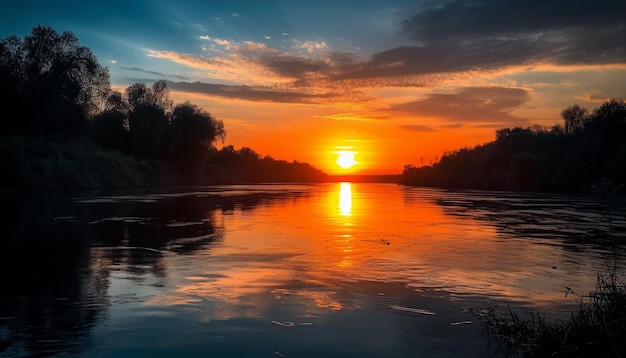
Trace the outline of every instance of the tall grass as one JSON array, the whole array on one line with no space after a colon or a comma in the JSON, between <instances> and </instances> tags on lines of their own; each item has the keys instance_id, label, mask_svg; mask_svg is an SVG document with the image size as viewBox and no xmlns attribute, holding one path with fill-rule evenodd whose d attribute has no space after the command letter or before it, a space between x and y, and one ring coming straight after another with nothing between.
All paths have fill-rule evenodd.
<instances>
[{"instance_id":1,"label":"tall grass","mask_svg":"<svg viewBox=\"0 0 626 358\"><path fill-rule=\"evenodd\" d=\"M507 313L503 314L494 306L470 311L480 319L491 343L496 343L494 348L501 356L509 357L626 357L626 286L623 280L612 271L605 275L598 274L595 290L577 300L576 308L572 310L568 319L558 320L548 320L536 310L520 314L507 306Z\"/></svg>"},{"instance_id":2,"label":"tall grass","mask_svg":"<svg viewBox=\"0 0 626 358\"><path fill-rule=\"evenodd\" d=\"M611 198L622 188L605 179L593 185L593 192L601 197L607 205L608 212L610 244L613 250L612 264L607 264L606 273L598 273L594 290L578 298L571 289L566 288L566 295L573 295L576 303L567 319L548 320L536 310L523 313L516 312L508 306L504 312L496 306L469 310L480 319L490 341L490 348L505 357L626 357L626 286L623 273L619 275L617 262L618 258L613 230L612 217L614 212Z\"/></svg>"},{"instance_id":3,"label":"tall grass","mask_svg":"<svg viewBox=\"0 0 626 358\"><path fill-rule=\"evenodd\" d=\"M60 140L33 138L12 137L0 140L0 168L3 174L0 178L0 188L31 192L107 188L117 188L167 185L174 181L172 172L164 163L152 160L144 160L123 155L118 152L105 151L89 142L65 142Z\"/></svg>"}]
</instances>

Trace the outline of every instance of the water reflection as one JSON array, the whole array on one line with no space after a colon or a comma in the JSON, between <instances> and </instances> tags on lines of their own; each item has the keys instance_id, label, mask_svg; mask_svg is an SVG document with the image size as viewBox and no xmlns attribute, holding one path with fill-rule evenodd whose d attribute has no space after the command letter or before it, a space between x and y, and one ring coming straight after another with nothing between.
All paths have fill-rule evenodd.
<instances>
[{"instance_id":1,"label":"water reflection","mask_svg":"<svg viewBox=\"0 0 626 358\"><path fill-rule=\"evenodd\" d=\"M339 204L340 214L343 216L350 216L352 211L352 198L351 183L347 182L340 183L339 196Z\"/></svg>"},{"instance_id":2,"label":"water reflection","mask_svg":"<svg viewBox=\"0 0 626 358\"><path fill-rule=\"evenodd\" d=\"M9 198L0 203L8 219L0 227L3 240L0 252L0 356L40 356L81 354L93 340L93 330L118 316L131 317L150 299L178 280L183 259L210 250L211 246L222 240L221 212L227 212L236 206L242 211L250 210L261 203L287 196L296 198L299 192L290 187L283 190L269 193L252 189L245 196L226 189L213 189L207 192L120 193L70 198L45 197Z\"/></svg>"},{"instance_id":3,"label":"water reflection","mask_svg":"<svg viewBox=\"0 0 626 358\"><path fill-rule=\"evenodd\" d=\"M593 246L577 245L562 236L572 220L583 217L589 225L576 224L575 231L595 230L592 215L571 207L565 198L549 202L551 215L530 204L532 200L505 199L515 203L516 208L497 206L498 195L475 192L453 192L378 184L339 183L307 186L251 186L215 187L169 192L104 195L14 204L10 224L0 228L9 238L0 251L0 349L4 343L8 355L75 353L82 356L148 355L146 346L161 355L189 355L258 356L277 351L289 356L351 355L366 356L483 356L479 325L451 325L471 319L465 310L489 299L548 308L559 314L564 306L563 286L573 287L578 293L593 288L595 273L603 254ZM528 235L531 223L534 229L559 232L551 241Z\"/></svg>"}]
</instances>

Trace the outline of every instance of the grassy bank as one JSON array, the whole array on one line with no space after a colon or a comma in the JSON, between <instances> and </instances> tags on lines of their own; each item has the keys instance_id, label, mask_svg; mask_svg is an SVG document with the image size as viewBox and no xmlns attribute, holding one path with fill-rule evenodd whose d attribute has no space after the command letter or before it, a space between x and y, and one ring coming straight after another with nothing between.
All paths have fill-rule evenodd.
<instances>
[{"instance_id":1,"label":"grassy bank","mask_svg":"<svg viewBox=\"0 0 626 358\"><path fill-rule=\"evenodd\" d=\"M15 137L0 140L0 163L3 174L0 184L2 187L20 191L52 191L72 189L73 190L118 187L116 188L130 187L164 185L171 183L175 178L170 177L170 171L163 163L155 161L146 161L123 155L118 152L106 151L88 142L65 142L57 140Z\"/></svg>"},{"instance_id":2,"label":"grassy bank","mask_svg":"<svg viewBox=\"0 0 626 358\"><path fill-rule=\"evenodd\" d=\"M87 138L78 138L70 142L61 137L47 137L35 138L13 136L0 139L0 169L3 174L0 178L0 191L23 192L43 192L68 191L91 189L153 187L180 185L203 185L278 182L320 182L329 180L327 175L307 163L291 162L260 156L249 148L235 149L227 146L221 150L212 149L203 160L182 169L178 162L143 158L129 155L116 150L106 150L95 144Z\"/></svg>"},{"instance_id":3,"label":"grassy bank","mask_svg":"<svg viewBox=\"0 0 626 358\"><path fill-rule=\"evenodd\" d=\"M503 310L495 306L470 310L473 314L479 318L490 341L499 355L507 357L626 357L626 272L619 272L617 249L618 244L613 233L613 220L616 195L622 189L622 185L615 185L611 180L603 179L592 184L592 190L606 205L606 214L610 230L610 246L614 256L604 272L597 274L595 289L587 294L579 297L571 289L566 287L566 296L573 296L576 304L566 319L548 320L536 310L520 313L515 311L508 306Z\"/></svg>"},{"instance_id":4,"label":"grassy bank","mask_svg":"<svg viewBox=\"0 0 626 358\"><path fill-rule=\"evenodd\" d=\"M595 290L584 296L576 299L577 304L567 319L557 320L549 320L536 311L520 313L508 307L503 311L494 306L472 310L471 312L480 319L490 341L499 355L509 357L626 357L626 287L623 277L619 277L611 268L606 275L598 274ZM574 294L570 290L567 294Z\"/></svg>"}]
</instances>

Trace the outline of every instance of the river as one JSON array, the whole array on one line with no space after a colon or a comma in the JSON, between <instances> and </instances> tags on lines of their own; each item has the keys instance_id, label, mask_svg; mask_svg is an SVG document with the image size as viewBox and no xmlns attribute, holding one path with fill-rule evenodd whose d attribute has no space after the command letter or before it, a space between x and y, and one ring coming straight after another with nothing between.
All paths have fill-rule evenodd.
<instances>
[{"instance_id":1,"label":"river","mask_svg":"<svg viewBox=\"0 0 626 358\"><path fill-rule=\"evenodd\" d=\"M597 273L616 263L622 269L626 252L626 205L615 197L610 202L594 196L446 190L408 187L393 184L331 183L323 184L242 185L98 192L53 196L4 199L0 275L0 357L53 356L64 357L349 357L483 357L490 346L479 321L467 310L483 307L510 307L521 311L535 309L550 318L566 318L576 299L594 288Z\"/></svg>"}]
</instances>

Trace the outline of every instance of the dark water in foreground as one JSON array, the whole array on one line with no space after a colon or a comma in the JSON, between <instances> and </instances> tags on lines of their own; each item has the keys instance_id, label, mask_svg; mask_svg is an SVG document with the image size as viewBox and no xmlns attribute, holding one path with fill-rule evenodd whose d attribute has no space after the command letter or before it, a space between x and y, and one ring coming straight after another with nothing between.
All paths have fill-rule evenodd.
<instances>
[{"instance_id":1,"label":"dark water in foreground","mask_svg":"<svg viewBox=\"0 0 626 358\"><path fill-rule=\"evenodd\" d=\"M453 191L403 187L391 184L336 184L314 185L275 185L200 187L158 191L101 193L54 198L14 199L3 201L4 217L0 231L0 356L161 357L380 357L483 357L488 345L479 323L466 309L496 304L522 309L535 308L549 317L563 317L575 301L564 293L567 286L581 295L594 288L596 273L605 269L615 256L622 266L626 247L612 245L612 241L626 241L626 209L621 201L611 214L597 197Z\"/></svg>"}]
</instances>

